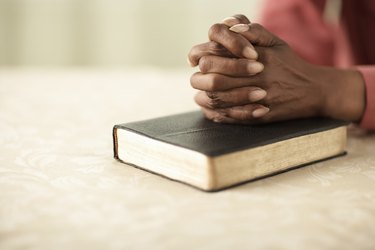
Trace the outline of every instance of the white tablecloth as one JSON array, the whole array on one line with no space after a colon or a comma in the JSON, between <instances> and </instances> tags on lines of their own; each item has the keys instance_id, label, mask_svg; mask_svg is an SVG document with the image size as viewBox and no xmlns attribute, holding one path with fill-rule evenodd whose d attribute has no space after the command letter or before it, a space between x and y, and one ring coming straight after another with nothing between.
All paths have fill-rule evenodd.
<instances>
[{"instance_id":1,"label":"white tablecloth","mask_svg":"<svg viewBox=\"0 0 375 250\"><path fill-rule=\"evenodd\" d=\"M137 70L18 70L2 69L0 76L0 249L349 249L375 249L375 136L351 132L347 156L330 160L216 193L206 193L120 163L113 159L111 131L114 124L197 109L192 99L194 93L189 84L189 71L160 71L151 69Z\"/></svg>"}]
</instances>

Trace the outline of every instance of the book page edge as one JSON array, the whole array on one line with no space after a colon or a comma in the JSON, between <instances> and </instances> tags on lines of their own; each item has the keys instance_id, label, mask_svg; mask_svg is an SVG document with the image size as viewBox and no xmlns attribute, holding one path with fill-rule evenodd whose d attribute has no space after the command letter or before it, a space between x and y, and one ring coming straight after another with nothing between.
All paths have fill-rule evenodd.
<instances>
[{"instance_id":1,"label":"book page edge","mask_svg":"<svg viewBox=\"0 0 375 250\"><path fill-rule=\"evenodd\" d=\"M314 162L320 161L323 159L328 159L338 155L341 155L345 153L347 142L347 130L346 126L341 126L332 129L302 136L270 144L263 146L245 150L231 153L220 156L214 158L215 173L217 173L216 178L217 185L219 189L223 189L228 186L232 186L238 183L242 183L267 176L274 175L278 173L285 172L291 169L295 168L299 166L309 165ZM249 157L255 154L259 151L264 151L277 146L285 147L284 145L286 141L289 144L298 142L310 137L310 140L318 137L319 136L326 135L329 133L336 133L336 136L341 139L337 144L337 148L329 153L319 155L314 158L311 158L307 160L292 164L287 164L282 168L278 168L271 171L267 171L267 170L260 174L258 173L252 175L247 173L246 177L239 178L233 181L224 180L228 175L225 174L225 172L230 170L225 170L222 168L228 168L228 162L223 167L222 163L222 160L227 161L229 160L232 165L230 171L234 171L235 170L240 172L238 168L242 169L246 167L246 171L249 171L249 166L244 167L244 166L241 167L233 166L233 160L231 162L230 160L231 158L238 159L245 156ZM266 166L268 163L265 158L260 157L262 162L262 166ZM244 164L245 161L240 161L240 165ZM246 164L255 164L253 160L253 162L249 162ZM278 165L282 164L275 161ZM259 165L254 167L259 168Z\"/></svg>"},{"instance_id":2,"label":"book page edge","mask_svg":"<svg viewBox=\"0 0 375 250\"><path fill-rule=\"evenodd\" d=\"M114 128L114 154L116 159L122 162L136 167L140 169L166 177L169 179L185 183L205 191L208 191L216 188L215 170L212 157L206 155L200 152L196 151L148 137L126 129L118 129ZM177 152L186 156L184 157L177 158L173 161L169 161L169 158L159 157L157 161L152 162L148 158L158 157L158 154L162 154L166 152L172 152L177 150ZM125 138L128 138L128 142L134 143L131 145L127 144L130 149L127 153L122 150L120 145ZM136 147L143 148L143 150L149 150L148 157L144 157L145 153L142 156L138 151L137 156L133 155L128 155L135 153L137 149L130 147ZM154 150L158 148L164 148L159 152ZM201 174L191 174L191 172L197 171ZM182 158L185 159L189 159L186 161L181 161ZM144 145L147 145L148 149L144 148Z\"/></svg>"}]
</instances>

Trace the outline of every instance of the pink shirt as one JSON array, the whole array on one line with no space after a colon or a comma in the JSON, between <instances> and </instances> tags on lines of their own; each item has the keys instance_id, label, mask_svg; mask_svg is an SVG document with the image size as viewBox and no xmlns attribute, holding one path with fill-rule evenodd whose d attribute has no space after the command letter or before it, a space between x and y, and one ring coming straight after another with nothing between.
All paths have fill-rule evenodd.
<instances>
[{"instance_id":1,"label":"pink shirt","mask_svg":"<svg viewBox=\"0 0 375 250\"><path fill-rule=\"evenodd\" d=\"M341 0L341 13L338 12L339 22L327 21L324 14L327 9L326 0L268 0L265 5L261 23L268 29L287 42L297 53L310 62L315 64L339 67L341 68L356 67L362 74L365 81L366 91L366 108L360 123L360 127L371 130L375 130L375 0Z\"/></svg>"}]
</instances>

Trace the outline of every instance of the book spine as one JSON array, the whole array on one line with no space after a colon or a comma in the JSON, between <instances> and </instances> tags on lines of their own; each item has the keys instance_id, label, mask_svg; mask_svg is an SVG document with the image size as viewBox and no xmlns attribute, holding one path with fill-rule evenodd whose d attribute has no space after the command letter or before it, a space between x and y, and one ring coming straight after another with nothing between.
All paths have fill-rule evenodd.
<instances>
[{"instance_id":1,"label":"book spine","mask_svg":"<svg viewBox=\"0 0 375 250\"><path fill-rule=\"evenodd\" d=\"M113 147L114 157L115 159L119 159L118 156L118 142L117 131L117 127L115 126L114 125L112 133L113 139Z\"/></svg>"}]
</instances>

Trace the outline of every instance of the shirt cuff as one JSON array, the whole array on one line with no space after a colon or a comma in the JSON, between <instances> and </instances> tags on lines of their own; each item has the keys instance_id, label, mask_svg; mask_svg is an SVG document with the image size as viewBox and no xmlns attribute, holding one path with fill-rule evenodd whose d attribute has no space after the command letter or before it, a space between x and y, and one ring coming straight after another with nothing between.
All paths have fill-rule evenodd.
<instances>
[{"instance_id":1,"label":"shirt cuff","mask_svg":"<svg viewBox=\"0 0 375 250\"><path fill-rule=\"evenodd\" d=\"M369 130L375 130L375 66L358 66L357 68L362 74L365 82L366 94L366 105L364 113L361 120L359 124L361 128L363 128Z\"/></svg>"}]
</instances>

